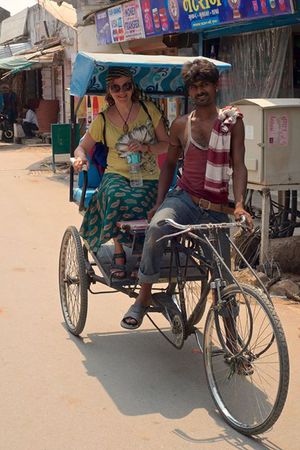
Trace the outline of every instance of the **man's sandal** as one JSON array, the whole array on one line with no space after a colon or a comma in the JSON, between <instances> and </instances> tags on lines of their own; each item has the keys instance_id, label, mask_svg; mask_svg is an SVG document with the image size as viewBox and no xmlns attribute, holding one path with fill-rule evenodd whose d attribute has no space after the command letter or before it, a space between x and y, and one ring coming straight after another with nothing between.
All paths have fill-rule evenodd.
<instances>
[{"instance_id":1,"label":"man's sandal","mask_svg":"<svg viewBox=\"0 0 300 450\"><path fill-rule=\"evenodd\" d=\"M112 262L110 269L110 271L111 277L122 279L126 277L126 255L125 251L120 253L116 253L113 255ZM117 264L116 261L118 259L123 259L125 263L121 264Z\"/></svg>"},{"instance_id":2,"label":"man's sandal","mask_svg":"<svg viewBox=\"0 0 300 450\"><path fill-rule=\"evenodd\" d=\"M128 329L136 329L140 327L143 321L144 316L147 312L148 306L145 306L141 304L133 304L124 316L120 324L123 328ZM134 323L127 322L127 319L132 319L136 322Z\"/></svg>"}]
</instances>

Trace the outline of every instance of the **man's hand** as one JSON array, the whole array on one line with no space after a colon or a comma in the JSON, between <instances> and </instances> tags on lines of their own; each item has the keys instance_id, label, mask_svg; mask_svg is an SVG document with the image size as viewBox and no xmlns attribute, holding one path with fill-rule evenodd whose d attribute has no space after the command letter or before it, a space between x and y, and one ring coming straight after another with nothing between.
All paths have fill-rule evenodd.
<instances>
[{"instance_id":1,"label":"man's hand","mask_svg":"<svg viewBox=\"0 0 300 450\"><path fill-rule=\"evenodd\" d=\"M253 220L250 214L241 206L236 206L234 213L235 220L238 221L240 220L242 216L244 216L246 220L246 223L248 230L252 232L254 228L254 225Z\"/></svg>"}]
</instances>

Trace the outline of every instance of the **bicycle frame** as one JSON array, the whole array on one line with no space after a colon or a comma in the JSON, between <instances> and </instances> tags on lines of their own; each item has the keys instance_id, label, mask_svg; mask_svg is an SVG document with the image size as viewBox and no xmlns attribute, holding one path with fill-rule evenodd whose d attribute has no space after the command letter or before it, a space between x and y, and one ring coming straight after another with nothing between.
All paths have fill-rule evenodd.
<instances>
[{"instance_id":1,"label":"bicycle frame","mask_svg":"<svg viewBox=\"0 0 300 450\"><path fill-rule=\"evenodd\" d=\"M217 225L207 225L208 232L201 236L192 232L193 226L182 226L183 231L174 233L161 238L170 238L171 258L169 277L169 286L174 285L173 276L174 266L176 269L178 286L178 290L180 301L180 307L185 330L185 340L190 334L195 333L195 326L202 311L210 291L212 291L213 297L212 307L218 310L222 307L221 303L222 291L228 284L225 280L222 272L222 268L226 271L234 283L245 297L242 286L232 272L222 257L221 252ZM196 305L189 318L187 318L186 308L183 290L189 265L188 264L188 259L192 259L199 272L197 279L205 282L205 287ZM271 301L270 295L242 254L239 254L253 275L258 281L260 286ZM227 232L226 237L233 248L240 253ZM180 254L186 255L186 265L182 266L180 259ZM236 226L236 224L219 224L223 228L232 226ZM179 235L183 235L183 240L178 240ZM187 238L191 244L186 245ZM175 257L175 266L172 264ZM170 287L168 292L172 293ZM199 261L195 264L195 259ZM171 223L172 221L166 220Z\"/></svg>"}]
</instances>

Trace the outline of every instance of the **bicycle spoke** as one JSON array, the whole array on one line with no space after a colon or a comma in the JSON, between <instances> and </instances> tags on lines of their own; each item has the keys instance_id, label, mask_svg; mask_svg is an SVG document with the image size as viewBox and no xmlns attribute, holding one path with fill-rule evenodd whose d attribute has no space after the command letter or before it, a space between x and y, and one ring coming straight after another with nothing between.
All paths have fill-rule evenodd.
<instances>
[{"instance_id":1,"label":"bicycle spoke","mask_svg":"<svg viewBox=\"0 0 300 450\"><path fill-rule=\"evenodd\" d=\"M259 433L269 428L277 420L286 398L288 377L288 366L287 353L283 354L279 347L281 345L286 347L282 331L278 331L278 321L274 319L276 314L273 307L260 291L245 286L242 294L238 287L234 286L225 288L222 296L223 306L225 300L227 306L218 311L210 311L205 328L204 341L204 351L208 381L216 404L226 420L234 427L245 434L252 434ZM287 359L287 371L283 371L285 367L282 360L282 355ZM286 388L280 391L283 377Z\"/></svg>"}]
</instances>

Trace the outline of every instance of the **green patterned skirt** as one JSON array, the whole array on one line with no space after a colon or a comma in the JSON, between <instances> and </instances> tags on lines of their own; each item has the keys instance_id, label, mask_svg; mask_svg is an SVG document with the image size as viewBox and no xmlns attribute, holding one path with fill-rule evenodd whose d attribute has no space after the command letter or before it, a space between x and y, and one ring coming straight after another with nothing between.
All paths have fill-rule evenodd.
<instances>
[{"instance_id":1,"label":"green patterned skirt","mask_svg":"<svg viewBox=\"0 0 300 450\"><path fill-rule=\"evenodd\" d=\"M121 243L130 244L129 236L121 232L116 225L118 221L146 219L148 211L154 206L157 196L157 192L158 180L143 180L143 187L135 188L131 188L128 179L120 175L110 173L103 176L101 184L92 197L88 208L85 214L80 230L80 234L93 252L97 252L101 245L113 238L117 238Z\"/></svg>"}]
</instances>

